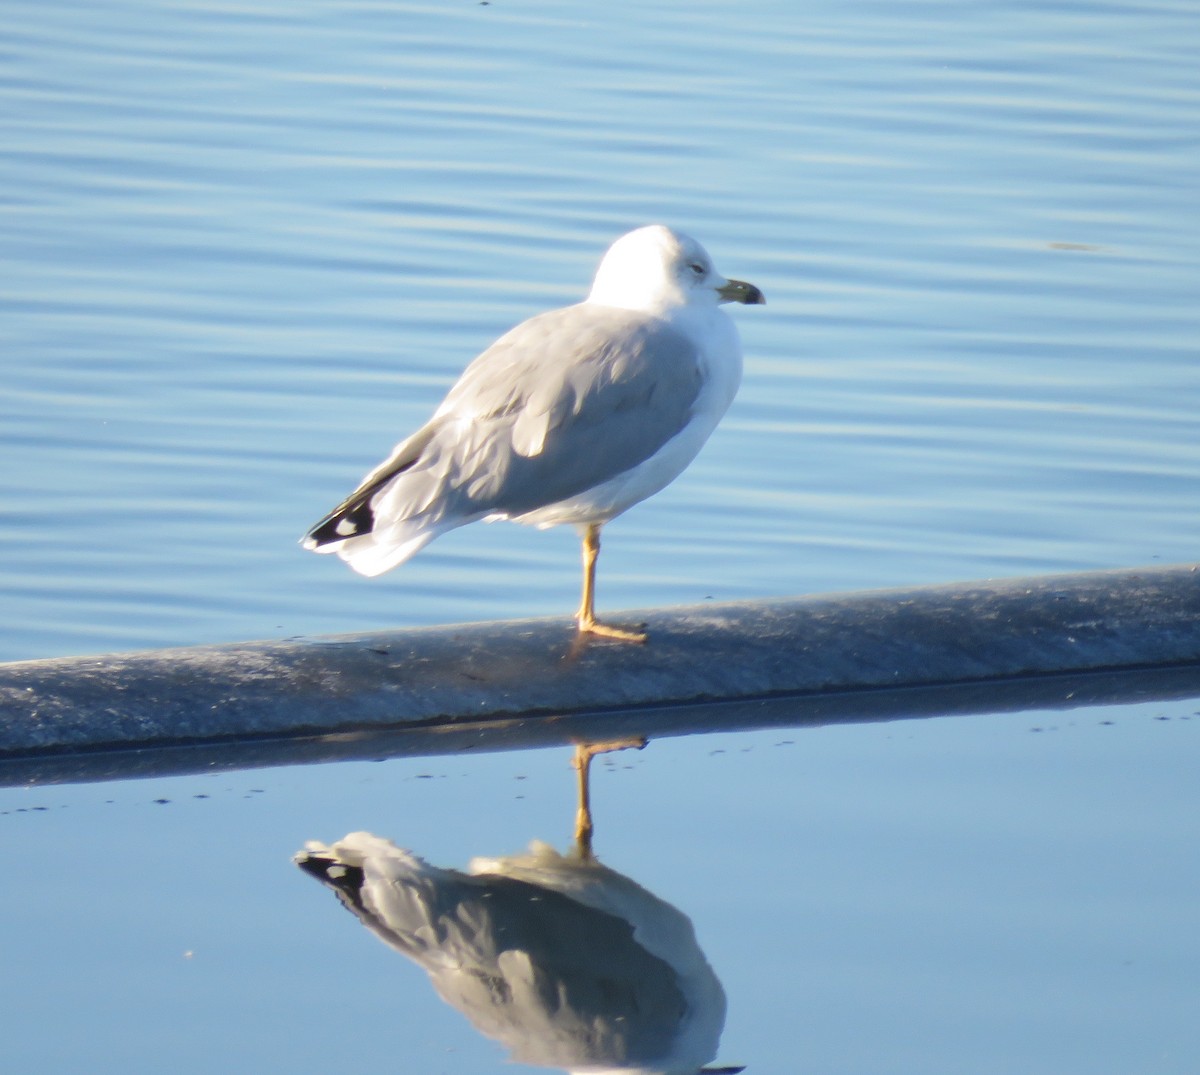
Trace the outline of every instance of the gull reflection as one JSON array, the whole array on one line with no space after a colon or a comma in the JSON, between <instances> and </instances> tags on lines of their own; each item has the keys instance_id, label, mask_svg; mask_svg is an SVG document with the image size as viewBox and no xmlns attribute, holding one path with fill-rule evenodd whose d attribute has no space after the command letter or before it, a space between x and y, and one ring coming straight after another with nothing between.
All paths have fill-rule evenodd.
<instances>
[{"instance_id":1,"label":"gull reflection","mask_svg":"<svg viewBox=\"0 0 1200 1075\"><path fill-rule=\"evenodd\" d=\"M330 845L310 841L295 862L336 892L341 902L383 941L424 968L441 998L464 1013L479 1031L507 1046L514 1061L593 1075L733 1075L740 1067L704 1067L716 1054L727 1008L723 989L699 947L689 918L623 875L599 863L592 850L593 829L588 792L590 761L595 752L645 744L634 741L578 747L579 797L575 844L565 855L536 840L523 855L472 859L466 872L434 866L380 836L358 831Z\"/></svg>"}]
</instances>

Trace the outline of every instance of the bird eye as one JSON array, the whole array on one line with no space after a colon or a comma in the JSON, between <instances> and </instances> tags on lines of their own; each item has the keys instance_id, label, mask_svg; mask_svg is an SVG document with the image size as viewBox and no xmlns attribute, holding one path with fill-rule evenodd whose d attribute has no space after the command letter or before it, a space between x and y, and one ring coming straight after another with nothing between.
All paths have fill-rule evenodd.
<instances>
[{"instance_id":1,"label":"bird eye","mask_svg":"<svg viewBox=\"0 0 1200 1075\"><path fill-rule=\"evenodd\" d=\"M689 264L689 269L694 273L696 277L703 277L706 273L705 267L702 263L694 262Z\"/></svg>"}]
</instances>

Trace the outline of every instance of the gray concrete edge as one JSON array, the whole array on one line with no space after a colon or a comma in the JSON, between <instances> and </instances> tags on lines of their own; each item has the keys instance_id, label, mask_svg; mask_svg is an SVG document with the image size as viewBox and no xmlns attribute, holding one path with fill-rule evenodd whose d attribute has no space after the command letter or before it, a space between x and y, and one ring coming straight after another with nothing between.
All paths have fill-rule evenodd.
<instances>
[{"instance_id":1,"label":"gray concrete edge","mask_svg":"<svg viewBox=\"0 0 1200 1075\"><path fill-rule=\"evenodd\" d=\"M538 619L0 664L0 784L104 778L338 759L505 749L621 734L663 735L751 727L782 726L1193 696L1200 692L1200 571L1192 564L763 601L737 602L614 614L613 622L646 622L651 638L646 646L577 637L568 619Z\"/></svg>"}]
</instances>

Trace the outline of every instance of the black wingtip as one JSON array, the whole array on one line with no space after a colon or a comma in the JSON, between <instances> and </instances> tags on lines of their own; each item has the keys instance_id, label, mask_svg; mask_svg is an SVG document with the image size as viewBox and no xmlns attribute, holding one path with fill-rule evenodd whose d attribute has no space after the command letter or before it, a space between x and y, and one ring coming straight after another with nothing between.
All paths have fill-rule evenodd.
<instances>
[{"instance_id":1,"label":"black wingtip","mask_svg":"<svg viewBox=\"0 0 1200 1075\"><path fill-rule=\"evenodd\" d=\"M325 545L370 533L373 529L375 521L374 513L369 498L348 506L341 506L314 526L302 539L302 543L306 548L315 549Z\"/></svg>"}]
</instances>

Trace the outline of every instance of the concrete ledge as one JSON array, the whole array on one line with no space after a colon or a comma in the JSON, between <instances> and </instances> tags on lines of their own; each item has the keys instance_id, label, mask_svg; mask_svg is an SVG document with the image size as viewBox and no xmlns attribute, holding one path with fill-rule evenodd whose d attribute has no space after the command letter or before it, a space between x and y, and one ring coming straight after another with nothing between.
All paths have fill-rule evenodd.
<instances>
[{"instance_id":1,"label":"concrete ledge","mask_svg":"<svg viewBox=\"0 0 1200 1075\"><path fill-rule=\"evenodd\" d=\"M637 732L651 737L693 730L870 719L1191 694L1200 689L1200 570L1187 565L756 602L716 604L613 615L613 622L646 622L651 636L647 646L575 638L570 620L541 619L0 664L0 783L127 776L142 771L198 771L229 766L534 745Z\"/></svg>"}]
</instances>

